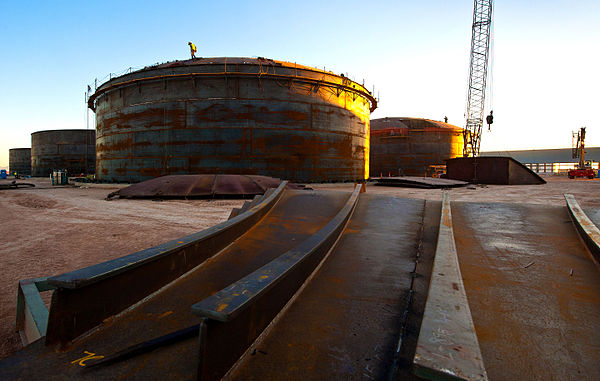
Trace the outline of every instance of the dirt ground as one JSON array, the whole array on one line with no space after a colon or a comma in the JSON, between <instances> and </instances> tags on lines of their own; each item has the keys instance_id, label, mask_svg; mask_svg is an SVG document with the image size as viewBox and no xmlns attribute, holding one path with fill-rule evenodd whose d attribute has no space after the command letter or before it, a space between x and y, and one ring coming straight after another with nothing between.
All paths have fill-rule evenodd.
<instances>
[{"instance_id":1,"label":"dirt ground","mask_svg":"<svg viewBox=\"0 0 600 381\"><path fill-rule=\"evenodd\" d=\"M169 241L204 229L226 220L232 208L241 206L243 200L171 200L158 202L150 200L122 200L104 201L105 196L123 185L95 184L78 186L52 187L47 179L29 179L21 181L36 183L35 189L0 190L0 238L0 265L2 269L0 280L0 359L20 348L20 339L14 331L17 288L19 279L56 275L115 258ZM483 186L449 189L452 201L487 201L519 203L564 204L563 193L573 193L583 207L600 207L600 180L570 180L565 177L547 177L548 184L528 186ZM368 185L367 192L410 198L441 200L442 191ZM353 183L338 184L310 184L313 189L352 189Z\"/></svg>"}]
</instances>

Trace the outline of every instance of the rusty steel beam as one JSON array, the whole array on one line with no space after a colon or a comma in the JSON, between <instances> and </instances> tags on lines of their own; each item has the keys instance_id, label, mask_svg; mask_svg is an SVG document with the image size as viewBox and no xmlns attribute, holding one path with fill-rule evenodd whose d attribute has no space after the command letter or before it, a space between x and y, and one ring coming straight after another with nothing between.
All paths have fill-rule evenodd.
<instances>
[{"instance_id":1,"label":"rusty steel beam","mask_svg":"<svg viewBox=\"0 0 600 381\"><path fill-rule=\"evenodd\" d=\"M423 246L435 245L435 237L422 235L422 223L433 222L435 234L439 220L439 202L429 209L423 200L390 197L366 192L362 194L354 212L340 239L323 264L289 307L248 350L227 376L227 380L281 380L342 380L353 379L376 380L401 380L403 375L391 375L399 341L411 299L417 302L425 299L428 281L412 291L413 279L417 282L428 279L431 269L421 268L415 273L417 259L420 266L433 256L433 248ZM402 347L416 345L416 332L411 322L406 332ZM398 362L403 369L409 368L413 356L403 353ZM418 324L421 318L410 315L407 319ZM431 212L435 214L433 219L426 215ZM411 343L410 336L415 336Z\"/></svg>"},{"instance_id":2,"label":"rusty steel beam","mask_svg":"<svg viewBox=\"0 0 600 381\"><path fill-rule=\"evenodd\" d=\"M261 203L241 215L198 233L110 261L47 279L48 283L57 288L52 297L46 339L46 345L57 344L64 345L101 323L104 319L121 311L189 271L228 245L260 220L277 203L285 188L286 182L282 182L275 192Z\"/></svg>"},{"instance_id":3,"label":"rusty steel beam","mask_svg":"<svg viewBox=\"0 0 600 381\"><path fill-rule=\"evenodd\" d=\"M356 185L354 191L344 206L330 222L309 238L271 262L228 287L192 306L192 312L201 317L198 371L198 380L217 380L224 376L229 369L280 312L333 246L353 213L360 195L361 185Z\"/></svg>"},{"instance_id":4,"label":"rusty steel beam","mask_svg":"<svg viewBox=\"0 0 600 381\"><path fill-rule=\"evenodd\" d=\"M444 191L439 234L429 289L414 360L415 374L421 377L432 380L453 380L484 381L488 379L474 326L461 275L454 237L450 200L448 193Z\"/></svg>"},{"instance_id":5,"label":"rusty steel beam","mask_svg":"<svg viewBox=\"0 0 600 381\"><path fill-rule=\"evenodd\" d=\"M277 203L258 223L216 255L161 289L145 298L121 313L109 317L93 330L62 347L47 346L41 339L5 360L0 360L0 379L55 379L68 380L89 379L114 379L126 374L134 378L144 378L165 375L178 379L190 379L196 375L198 340L189 337L186 329L198 323L202 319L190 313L190 307L194 302L204 299L253 272L310 237L329 222L343 208L349 197L349 192L286 190ZM87 367L102 357L116 360L122 356L129 357L128 361L114 361L107 366ZM147 277L138 277L139 284L145 282ZM108 293L107 298L118 296L118 292L112 294ZM155 348L151 353L143 353L149 348ZM27 366L36 363L36 367Z\"/></svg>"},{"instance_id":6,"label":"rusty steel beam","mask_svg":"<svg viewBox=\"0 0 600 381\"><path fill-rule=\"evenodd\" d=\"M453 203L454 221L449 214L423 215L423 201L362 194L343 233L318 272L311 274L311 282L303 282L319 258L294 259L281 253L301 253L304 240L328 239L320 233L349 201L347 192L311 192L288 190L262 220L211 259L117 316L109 318L95 331L58 349L39 340L0 363L0 379L106 380L120 377L193 379L196 375L200 334L201 372L208 372L209 379L227 371L242 351L244 359L234 364L234 369L225 376L231 379L344 379L351 378L400 379L405 373L388 373L396 364L406 373L412 356L408 355L421 321L418 315L402 322L402 311L419 301L424 290L417 287L413 296L411 281L422 282L429 274L415 267L425 259L417 254L425 244L435 248L435 239L426 239L420 229L433 233L439 221L445 230L450 225L458 231L454 245L458 250L463 284L446 279L453 270L441 272L437 262L433 275L431 295L440 277L448 281L441 298L448 306L443 311L464 310L462 305L450 303L455 293L465 289L490 378L570 378L582 374L597 378L595 351L597 342L598 280L596 268L589 263L588 254L569 222L567 208L524 204L478 203ZM455 365L470 354L464 346L451 348ZM190 306L199 300L209 305L201 317L190 313ZM41 305L38 293L25 281L23 290ZM112 287L107 298L114 298L123 288ZM245 207L251 210L261 205L256 198ZM436 247L443 251L452 235ZM136 283L144 284L149 278L139 276ZM397 353L392 352L401 335ZM436 356L435 366L444 365ZM51 285L43 281L34 287ZM456 337L458 329L448 330ZM197 325L204 319L203 330Z\"/></svg>"},{"instance_id":7,"label":"rusty steel beam","mask_svg":"<svg viewBox=\"0 0 600 381\"><path fill-rule=\"evenodd\" d=\"M572 194L563 194L566 201L571 218L580 236L589 250L596 265L600 265L600 230L584 212L575 198Z\"/></svg>"},{"instance_id":8,"label":"rusty steel beam","mask_svg":"<svg viewBox=\"0 0 600 381\"><path fill-rule=\"evenodd\" d=\"M23 345L26 346L46 335L46 330L48 318L48 311L41 297L40 292L53 290L56 288L48 284L46 276L42 278L34 278L19 281L17 300L16 323L16 329L20 336Z\"/></svg>"}]
</instances>

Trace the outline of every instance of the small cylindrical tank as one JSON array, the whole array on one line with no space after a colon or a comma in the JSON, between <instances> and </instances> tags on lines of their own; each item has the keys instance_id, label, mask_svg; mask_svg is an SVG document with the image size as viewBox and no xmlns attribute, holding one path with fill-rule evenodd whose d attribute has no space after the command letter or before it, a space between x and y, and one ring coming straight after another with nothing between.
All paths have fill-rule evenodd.
<instances>
[{"instance_id":1,"label":"small cylindrical tank","mask_svg":"<svg viewBox=\"0 0 600 381\"><path fill-rule=\"evenodd\" d=\"M14 148L9 150L9 171L12 175L16 172L20 175L31 175L31 148Z\"/></svg>"},{"instance_id":2,"label":"small cylindrical tank","mask_svg":"<svg viewBox=\"0 0 600 381\"><path fill-rule=\"evenodd\" d=\"M372 177L383 176L431 176L435 171L435 166L445 165L445 160L462 156L463 142L463 129L447 123L427 119L400 117L391 117L371 120L371 148L370 165Z\"/></svg>"},{"instance_id":3,"label":"small cylindrical tank","mask_svg":"<svg viewBox=\"0 0 600 381\"><path fill-rule=\"evenodd\" d=\"M32 176L41 177L49 176L53 169L66 169L70 175L94 173L95 167L95 130L73 129L71 130L54 130L40 131L32 133L31 164Z\"/></svg>"},{"instance_id":4,"label":"small cylindrical tank","mask_svg":"<svg viewBox=\"0 0 600 381\"><path fill-rule=\"evenodd\" d=\"M240 58L223 57L187 60L153 66L112 79L98 87L88 102L96 114L97 142L97 178L104 181L137 182L164 175L185 174L245 174L270 176L293 181L309 182L357 180L368 177L369 117L376 104L375 100L364 86L341 75L293 63L261 58Z\"/></svg>"}]
</instances>

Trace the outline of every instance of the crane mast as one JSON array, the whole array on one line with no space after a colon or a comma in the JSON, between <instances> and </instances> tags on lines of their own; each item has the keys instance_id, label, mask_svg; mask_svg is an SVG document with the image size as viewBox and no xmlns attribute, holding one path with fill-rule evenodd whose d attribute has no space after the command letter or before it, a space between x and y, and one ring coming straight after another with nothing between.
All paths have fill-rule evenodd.
<instances>
[{"instance_id":1,"label":"crane mast","mask_svg":"<svg viewBox=\"0 0 600 381\"><path fill-rule=\"evenodd\" d=\"M596 174L590 163L586 163L585 158L585 141L586 127L581 127L579 132L573 132L573 139L572 158L579 158L579 162L576 168L572 169L568 171L568 177L572 179L580 177L586 177L590 179L594 178Z\"/></svg>"},{"instance_id":2,"label":"crane mast","mask_svg":"<svg viewBox=\"0 0 600 381\"><path fill-rule=\"evenodd\" d=\"M472 156L476 158L479 154L480 143L484 113L484 105L490 41L490 30L492 19L492 0L474 0L474 6L470 60L468 96L466 115L466 126L463 136L464 140L463 151L463 156L466 157ZM488 124L491 124L492 119L491 114L488 117Z\"/></svg>"},{"instance_id":3,"label":"crane mast","mask_svg":"<svg viewBox=\"0 0 600 381\"><path fill-rule=\"evenodd\" d=\"M573 132L573 139L572 158L579 158L578 169L585 169L585 139L586 127L581 127L579 132Z\"/></svg>"}]
</instances>

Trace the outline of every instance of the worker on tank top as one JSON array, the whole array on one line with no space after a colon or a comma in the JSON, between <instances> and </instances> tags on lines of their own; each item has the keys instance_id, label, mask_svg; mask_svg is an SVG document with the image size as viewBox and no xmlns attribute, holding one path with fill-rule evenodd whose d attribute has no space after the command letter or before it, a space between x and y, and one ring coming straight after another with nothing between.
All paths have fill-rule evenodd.
<instances>
[{"instance_id":1,"label":"worker on tank top","mask_svg":"<svg viewBox=\"0 0 600 381\"><path fill-rule=\"evenodd\" d=\"M191 57L192 59L196 58L195 54L197 50L196 51L196 46L192 42L188 42L189 47L190 45Z\"/></svg>"}]
</instances>

